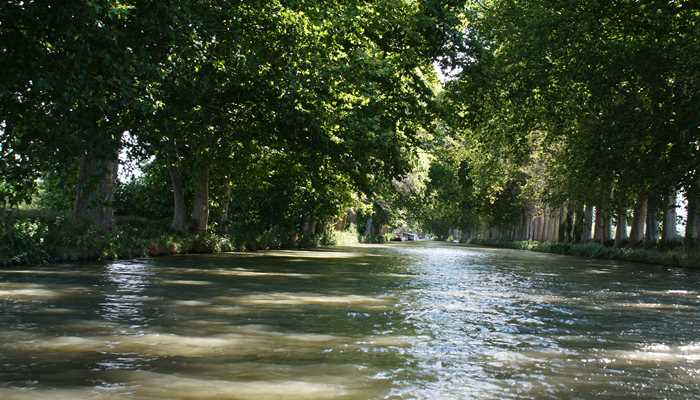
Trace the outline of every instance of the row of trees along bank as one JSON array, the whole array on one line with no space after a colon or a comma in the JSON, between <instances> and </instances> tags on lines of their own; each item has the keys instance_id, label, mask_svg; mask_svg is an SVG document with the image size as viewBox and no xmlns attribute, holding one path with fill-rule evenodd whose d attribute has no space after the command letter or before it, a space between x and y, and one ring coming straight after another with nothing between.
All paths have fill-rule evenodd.
<instances>
[{"instance_id":1,"label":"row of trees along bank","mask_svg":"<svg viewBox=\"0 0 700 400\"><path fill-rule=\"evenodd\" d=\"M680 213L675 204L682 195L687 202L685 245L693 248L700 237L700 6L694 1L641 1L617 0L603 3L596 1L532 1L497 0L470 4L467 13L467 41L469 49L441 96L447 111L443 116L431 166L423 216L426 226L446 237L565 242L595 241L615 246L680 242L676 226Z\"/></svg>"},{"instance_id":2,"label":"row of trees along bank","mask_svg":"<svg viewBox=\"0 0 700 400\"><path fill-rule=\"evenodd\" d=\"M280 0L247 2L160 1L154 2L94 0L69 3L5 1L0 6L0 151L0 204L5 211L20 204L65 211L108 232L115 228L114 213L168 221L173 232L215 230L278 245L310 243L349 207L371 205L375 190L410 170L412 160L433 117L437 79L433 64L439 58L457 53L463 43L460 14L465 2L395 0L325 2ZM131 181L118 180L120 168L137 165L138 178Z\"/></svg>"},{"instance_id":3,"label":"row of trees along bank","mask_svg":"<svg viewBox=\"0 0 700 400\"><path fill-rule=\"evenodd\" d=\"M71 213L105 232L120 230L112 214L162 221L173 231L218 232L240 238L254 248L313 243L351 207L357 213L357 232L367 238L381 237L387 226L405 225L437 236L492 237L576 242L589 240L617 246L675 242L673 199L682 195L688 201L685 247L695 246L700 228L700 6L694 1L635 1L496 0L478 1L429 0L316 2L275 0L237 3L188 1L124 2L100 0L70 4L9 1L0 4L0 69L5 74L0 84L0 202L4 210L26 204ZM137 165L141 175L130 182L114 180L127 165ZM13 223L4 223L4 232L35 231ZM444 76L440 83L433 67L438 64Z\"/></svg>"},{"instance_id":4,"label":"row of trees along bank","mask_svg":"<svg viewBox=\"0 0 700 400\"><path fill-rule=\"evenodd\" d=\"M568 243L576 243L593 241L604 245L625 246L650 245L677 246L682 240L691 241L697 236L697 232L687 231L684 239L678 232L679 219L674 197L674 202L661 210L650 209L648 205L643 205L633 210L620 211L613 216L603 210L590 205L578 206L567 205L557 208L545 207L537 210L533 207L524 209L520 219L510 226L496 227L479 225L470 227L450 229L449 235L456 240L468 242L475 239L503 241L520 241L527 240Z\"/></svg>"}]
</instances>

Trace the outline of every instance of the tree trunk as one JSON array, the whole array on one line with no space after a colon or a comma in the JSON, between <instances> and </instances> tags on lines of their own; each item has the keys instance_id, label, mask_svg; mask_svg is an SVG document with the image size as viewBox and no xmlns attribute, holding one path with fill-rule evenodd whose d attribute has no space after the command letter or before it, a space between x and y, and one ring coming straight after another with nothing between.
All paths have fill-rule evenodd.
<instances>
[{"instance_id":1,"label":"tree trunk","mask_svg":"<svg viewBox=\"0 0 700 400\"><path fill-rule=\"evenodd\" d=\"M593 206L590 204L586 204L584 208L583 218L581 225L582 226L581 241L585 242L592 240L593 220Z\"/></svg>"},{"instance_id":2,"label":"tree trunk","mask_svg":"<svg viewBox=\"0 0 700 400\"><path fill-rule=\"evenodd\" d=\"M550 224L549 218L550 212L547 206L544 208L542 220L543 225L542 230L542 236L541 241L546 241L548 240L548 236Z\"/></svg>"},{"instance_id":3,"label":"tree trunk","mask_svg":"<svg viewBox=\"0 0 700 400\"><path fill-rule=\"evenodd\" d=\"M698 231L700 228L700 173L696 180L696 184L687 190L687 219L686 224L685 245L690 248L696 247L699 238Z\"/></svg>"},{"instance_id":4,"label":"tree trunk","mask_svg":"<svg viewBox=\"0 0 700 400\"><path fill-rule=\"evenodd\" d=\"M569 204L562 210L563 214L563 220L560 226L560 231L559 240L562 242L573 242L574 212L574 208L572 204Z\"/></svg>"},{"instance_id":5,"label":"tree trunk","mask_svg":"<svg viewBox=\"0 0 700 400\"><path fill-rule=\"evenodd\" d=\"M199 171L196 184L191 215L192 229L197 232L206 232L208 227L209 211L209 169L208 165L203 165Z\"/></svg>"},{"instance_id":6,"label":"tree trunk","mask_svg":"<svg viewBox=\"0 0 700 400\"><path fill-rule=\"evenodd\" d=\"M301 243L302 247L309 247L313 244L312 240L315 234L316 222L314 221L310 221L305 217L304 221L302 225L302 234Z\"/></svg>"},{"instance_id":7,"label":"tree trunk","mask_svg":"<svg viewBox=\"0 0 700 400\"><path fill-rule=\"evenodd\" d=\"M676 192L673 191L667 195L666 204L663 212L662 241L665 244L669 244L677 240L678 240L677 223L676 196Z\"/></svg>"},{"instance_id":8,"label":"tree trunk","mask_svg":"<svg viewBox=\"0 0 700 400\"><path fill-rule=\"evenodd\" d=\"M114 194L114 188L118 172L118 160L116 156L110 160L99 159L87 153L81 159L78 179L75 196L73 213L76 218L88 221L105 230L111 230L113 226L114 212L113 208Z\"/></svg>"},{"instance_id":9,"label":"tree trunk","mask_svg":"<svg viewBox=\"0 0 700 400\"><path fill-rule=\"evenodd\" d=\"M185 195L183 180L179 170L175 165L169 165L168 169L171 180L172 190L173 188L173 216L171 224L171 229L178 232L183 232L187 230Z\"/></svg>"},{"instance_id":10,"label":"tree trunk","mask_svg":"<svg viewBox=\"0 0 700 400\"><path fill-rule=\"evenodd\" d=\"M581 242L583 239L584 228L585 222L585 211L581 204L576 203L574 207L572 234L572 241L575 243ZM588 227L590 237L590 224Z\"/></svg>"},{"instance_id":11,"label":"tree trunk","mask_svg":"<svg viewBox=\"0 0 700 400\"><path fill-rule=\"evenodd\" d=\"M232 192L232 187L227 181L226 183L224 195L221 202L221 207L219 221L219 229L223 230L227 226L228 222L228 215Z\"/></svg>"},{"instance_id":12,"label":"tree trunk","mask_svg":"<svg viewBox=\"0 0 700 400\"><path fill-rule=\"evenodd\" d=\"M620 209L617 213L616 219L617 223L614 245L616 247L621 247L628 238L627 231L627 217L625 209Z\"/></svg>"},{"instance_id":13,"label":"tree trunk","mask_svg":"<svg viewBox=\"0 0 700 400\"><path fill-rule=\"evenodd\" d=\"M658 213L656 207L650 207L648 210L646 223L645 242L654 244L658 242L659 228Z\"/></svg>"},{"instance_id":14,"label":"tree trunk","mask_svg":"<svg viewBox=\"0 0 700 400\"><path fill-rule=\"evenodd\" d=\"M598 242L603 245L610 239L611 233L611 222L610 217L608 212L603 210L601 207L596 207L596 211L595 230L594 240Z\"/></svg>"},{"instance_id":15,"label":"tree trunk","mask_svg":"<svg viewBox=\"0 0 700 400\"><path fill-rule=\"evenodd\" d=\"M546 241L547 221L547 211L543 209L543 213L540 219L540 241Z\"/></svg>"},{"instance_id":16,"label":"tree trunk","mask_svg":"<svg viewBox=\"0 0 700 400\"><path fill-rule=\"evenodd\" d=\"M366 221L365 228L365 232L366 240L368 240L371 238L372 234L373 224L372 217L368 217Z\"/></svg>"},{"instance_id":17,"label":"tree trunk","mask_svg":"<svg viewBox=\"0 0 700 400\"><path fill-rule=\"evenodd\" d=\"M600 207L596 206L595 209L595 222L593 240L600 243L604 242L603 235L604 234L602 213Z\"/></svg>"},{"instance_id":18,"label":"tree trunk","mask_svg":"<svg viewBox=\"0 0 700 400\"><path fill-rule=\"evenodd\" d=\"M640 194L636 203L633 217L631 233L630 234L630 245L636 245L640 243L644 240L645 227L646 223L648 208L648 196L645 194Z\"/></svg>"},{"instance_id":19,"label":"tree trunk","mask_svg":"<svg viewBox=\"0 0 700 400\"><path fill-rule=\"evenodd\" d=\"M562 217L562 209L558 208L554 214L554 221L553 232L552 241L555 242L559 242L560 229L563 218Z\"/></svg>"},{"instance_id":20,"label":"tree trunk","mask_svg":"<svg viewBox=\"0 0 700 400\"><path fill-rule=\"evenodd\" d=\"M612 234L612 216L610 211L605 210L603 214L604 222L604 241L607 242L613 239Z\"/></svg>"},{"instance_id":21,"label":"tree trunk","mask_svg":"<svg viewBox=\"0 0 700 400\"><path fill-rule=\"evenodd\" d=\"M549 241L552 242L556 242L557 240L558 235L559 219L559 211L560 210L556 209L551 211L550 218L550 230Z\"/></svg>"}]
</instances>

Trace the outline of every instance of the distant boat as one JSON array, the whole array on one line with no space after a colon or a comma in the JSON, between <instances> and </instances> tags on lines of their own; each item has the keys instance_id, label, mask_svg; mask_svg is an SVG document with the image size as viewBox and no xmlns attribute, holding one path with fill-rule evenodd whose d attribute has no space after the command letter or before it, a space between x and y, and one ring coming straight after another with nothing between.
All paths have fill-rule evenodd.
<instances>
[{"instance_id":1,"label":"distant boat","mask_svg":"<svg viewBox=\"0 0 700 400\"><path fill-rule=\"evenodd\" d=\"M395 234L395 236L391 238L391 241L415 241L419 240L419 235L414 233L402 233L400 234Z\"/></svg>"}]
</instances>

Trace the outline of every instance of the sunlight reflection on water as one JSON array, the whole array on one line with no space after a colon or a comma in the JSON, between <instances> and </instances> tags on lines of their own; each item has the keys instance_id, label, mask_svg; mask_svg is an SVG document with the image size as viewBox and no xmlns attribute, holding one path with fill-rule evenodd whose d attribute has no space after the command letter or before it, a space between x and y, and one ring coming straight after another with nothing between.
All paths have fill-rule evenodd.
<instances>
[{"instance_id":1,"label":"sunlight reflection on water","mask_svg":"<svg viewBox=\"0 0 700 400\"><path fill-rule=\"evenodd\" d=\"M0 271L0 398L21 400L41 398L62 399L499 399L617 398L684 399L700 394L700 344L696 334L700 321L700 274L695 272L511 251L419 243L321 251L285 251L254 254L168 258L97 265L67 265Z\"/></svg>"}]
</instances>

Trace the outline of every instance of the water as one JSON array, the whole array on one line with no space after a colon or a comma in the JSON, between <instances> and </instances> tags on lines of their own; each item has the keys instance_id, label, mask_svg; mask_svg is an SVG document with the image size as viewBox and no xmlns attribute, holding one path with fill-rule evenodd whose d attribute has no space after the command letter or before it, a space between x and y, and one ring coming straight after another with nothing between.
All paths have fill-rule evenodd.
<instances>
[{"instance_id":1,"label":"water","mask_svg":"<svg viewBox=\"0 0 700 400\"><path fill-rule=\"evenodd\" d=\"M253 254L162 258L95 265L64 265L0 270L0 399L505 399L614 398L675 399L700 398L700 272L504 250L463 247L449 244L417 243L311 251L282 251Z\"/></svg>"}]
</instances>

